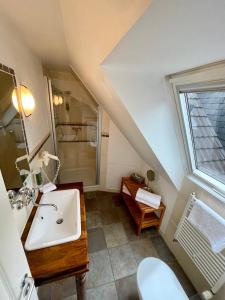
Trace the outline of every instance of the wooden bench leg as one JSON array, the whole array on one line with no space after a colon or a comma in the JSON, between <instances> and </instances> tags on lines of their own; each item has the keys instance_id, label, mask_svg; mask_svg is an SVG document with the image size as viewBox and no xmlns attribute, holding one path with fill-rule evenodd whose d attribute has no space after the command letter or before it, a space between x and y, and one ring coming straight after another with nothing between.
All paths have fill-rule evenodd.
<instances>
[{"instance_id":1,"label":"wooden bench leg","mask_svg":"<svg viewBox=\"0 0 225 300\"><path fill-rule=\"evenodd\" d=\"M165 211L165 209L163 209L160 214L159 223L160 224L156 227L158 227L158 231L159 231L162 221Z\"/></svg>"},{"instance_id":2,"label":"wooden bench leg","mask_svg":"<svg viewBox=\"0 0 225 300\"><path fill-rule=\"evenodd\" d=\"M140 223L139 222L137 234L138 235L141 233L143 220L144 220L144 215L142 212Z\"/></svg>"},{"instance_id":3,"label":"wooden bench leg","mask_svg":"<svg viewBox=\"0 0 225 300\"><path fill-rule=\"evenodd\" d=\"M139 224L138 227L137 231L137 235L139 235L141 232L141 224Z\"/></svg>"},{"instance_id":4,"label":"wooden bench leg","mask_svg":"<svg viewBox=\"0 0 225 300\"><path fill-rule=\"evenodd\" d=\"M86 273L82 273L84 274L78 275L76 277L76 283L77 295L77 299L80 300L85 300L86 298L86 289L85 285L86 277Z\"/></svg>"}]
</instances>

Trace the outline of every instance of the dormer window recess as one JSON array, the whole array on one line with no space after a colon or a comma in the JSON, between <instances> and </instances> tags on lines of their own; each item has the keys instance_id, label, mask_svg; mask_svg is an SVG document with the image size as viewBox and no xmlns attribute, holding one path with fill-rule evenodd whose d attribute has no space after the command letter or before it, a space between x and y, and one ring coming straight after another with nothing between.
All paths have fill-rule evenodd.
<instances>
[{"instance_id":1,"label":"dormer window recess","mask_svg":"<svg viewBox=\"0 0 225 300\"><path fill-rule=\"evenodd\" d=\"M187 84L185 84L185 77L183 73L181 81L176 74L176 79L171 80L175 94L176 101L180 122L181 129L185 147L188 164L189 175L192 174L209 185L213 189L225 196L225 81L223 75L218 81L212 75L212 81L209 81L209 70L207 69L204 74L204 70L193 72L186 77ZM211 68L211 74L215 73L215 69ZM207 77L207 81L199 82L203 79ZM225 67L223 72L220 70L221 74L225 71ZM201 73L202 77L198 75Z\"/></svg>"}]
</instances>

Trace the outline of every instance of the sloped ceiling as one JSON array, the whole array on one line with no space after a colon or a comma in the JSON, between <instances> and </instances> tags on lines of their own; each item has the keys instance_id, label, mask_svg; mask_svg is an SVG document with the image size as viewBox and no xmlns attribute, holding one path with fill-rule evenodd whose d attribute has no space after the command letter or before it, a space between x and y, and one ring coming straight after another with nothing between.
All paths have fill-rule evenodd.
<instances>
[{"instance_id":1,"label":"sloped ceiling","mask_svg":"<svg viewBox=\"0 0 225 300\"><path fill-rule=\"evenodd\" d=\"M173 73L186 70L224 59L225 39L225 0L214 1L208 0L170 0L155 0L135 25L120 42L103 63L102 66L107 77L139 129L162 165L174 183L178 186L185 174L186 160L184 153L184 148L175 103L166 76Z\"/></svg>"},{"instance_id":2,"label":"sloped ceiling","mask_svg":"<svg viewBox=\"0 0 225 300\"><path fill-rule=\"evenodd\" d=\"M111 83L105 75L100 65L122 38L143 14L146 9L151 3L151 1L125 0L109 1L99 0L94 2L90 1L79 2L72 0L65 1L61 0L61 8L65 35L72 69L76 72L97 101L101 103L114 122L126 137L134 148L143 159L159 173L179 188L180 179L176 182L170 177L157 158L138 127L135 120L131 116L115 90L112 88ZM77 12L73 16L70 11Z\"/></svg>"},{"instance_id":3,"label":"sloped ceiling","mask_svg":"<svg viewBox=\"0 0 225 300\"><path fill-rule=\"evenodd\" d=\"M140 17L148 6L150 2L150 0L102 0L95 1L91 0L80 1L70 0L60 0L65 30L65 34L70 52L73 51L75 56L88 64L95 65L99 65L104 59L108 55L121 39Z\"/></svg>"},{"instance_id":4,"label":"sloped ceiling","mask_svg":"<svg viewBox=\"0 0 225 300\"><path fill-rule=\"evenodd\" d=\"M60 8L59 0L40 0L36 1L32 0L0 0L0 17L3 16L14 25L18 31L18 33L24 41L33 51L36 55L40 57L43 63L55 68L63 69L68 67L69 59L65 39Z\"/></svg>"},{"instance_id":5,"label":"sloped ceiling","mask_svg":"<svg viewBox=\"0 0 225 300\"><path fill-rule=\"evenodd\" d=\"M75 52L76 57L91 63L100 64L143 13L152 0L65 0L40 0L36 1L26 0L8 0L10 1L0 0L0 14L7 17L15 26L28 46L40 57L45 64L51 67L64 67L68 66L69 60L67 46L74 48L70 49ZM74 44L66 45L65 37L71 34L71 30L74 38ZM70 31L65 33L63 24L62 13L66 16L65 27L70 27Z\"/></svg>"},{"instance_id":6,"label":"sloped ceiling","mask_svg":"<svg viewBox=\"0 0 225 300\"><path fill-rule=\"evenodd\" d=\"M143 135L135 120L128 111L125 105L114 89L101 68L101 64L119 42L143 14L151 3L151 0L79 0L41 0L37 1L21 0L10 0L8 1L0 0L1 13L9 19L15 26L26 43L48 68L59 70L70 66L75 73L79 76L92 95L104 108L109 114L113 121L127 138L134 148L144 160L163 176L179 188L179 183L163 167L152 150L149 143Z\"/></svg>"}]
</instances>

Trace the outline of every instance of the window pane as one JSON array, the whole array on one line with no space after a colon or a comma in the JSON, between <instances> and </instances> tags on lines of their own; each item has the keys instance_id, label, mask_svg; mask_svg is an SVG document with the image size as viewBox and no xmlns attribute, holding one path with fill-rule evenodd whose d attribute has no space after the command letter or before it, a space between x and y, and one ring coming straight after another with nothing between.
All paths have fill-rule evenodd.
<instances>
[{"instance_id":1,"label":"window pane","mask_svg":"<svg viewBox=\"0 0 225 300\"><path fill-rule=\"evenodd\" d=\"M225 90L220 90L218 91L194 92L184 93L187 109L189 116L189 121L191 132L194 152L196 165L196 168L208 175L221 182L225 183Z\"/></svg>"}]
</instances>

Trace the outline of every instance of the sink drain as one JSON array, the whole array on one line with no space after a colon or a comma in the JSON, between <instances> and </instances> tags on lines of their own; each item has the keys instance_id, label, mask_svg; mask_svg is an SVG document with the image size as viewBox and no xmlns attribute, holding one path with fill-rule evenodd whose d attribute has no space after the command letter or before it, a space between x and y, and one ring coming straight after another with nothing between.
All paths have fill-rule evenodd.
<instances>
[{"instance_id":1,"label":"sink drain","mask_svg":"<svg viewBox=\"0 0 225 300\"><path fill-rule=\"evenodd\" d=\"M64 220L62 219L64 218L60 218L55 222L58 224L62 224Z\"/></svg>"}]
</instances>

